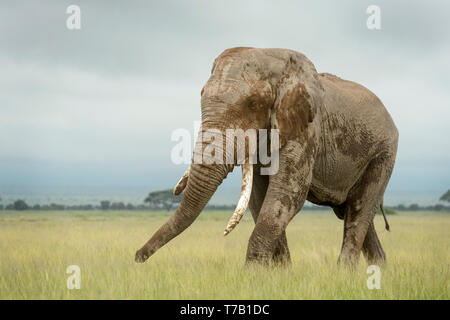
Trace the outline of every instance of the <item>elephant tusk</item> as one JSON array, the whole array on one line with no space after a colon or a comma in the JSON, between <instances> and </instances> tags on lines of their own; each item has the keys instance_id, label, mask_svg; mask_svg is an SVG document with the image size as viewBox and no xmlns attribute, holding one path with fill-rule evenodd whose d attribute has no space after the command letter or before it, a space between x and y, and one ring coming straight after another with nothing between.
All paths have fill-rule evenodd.
<instances>
[{"instance_id":1,"label":"elephant tusk","mask_svg":"<svg viewBox=\"0 0 450 320\"><path fill-rule=\"evenodd\" d=\"M247 163L242 165L242 187L239 200L236 208L232 216L229 221L227 226L224 232L224 236L230 233L240 221L246 210L250 199L252 187L253 177L253 165Z\"/></svg>"},{"instance_id":2,"label":"elephant tusk","mask_svg":"<svg viewBox=\"0 0 450 320\"><path fill-rule=\"evenodd\" d=\"M189 176L190 166L185 172L178 182L173 191L174 196L175 195L179 195L185 188L186 187Z\"/></svg>"}]
</instances>

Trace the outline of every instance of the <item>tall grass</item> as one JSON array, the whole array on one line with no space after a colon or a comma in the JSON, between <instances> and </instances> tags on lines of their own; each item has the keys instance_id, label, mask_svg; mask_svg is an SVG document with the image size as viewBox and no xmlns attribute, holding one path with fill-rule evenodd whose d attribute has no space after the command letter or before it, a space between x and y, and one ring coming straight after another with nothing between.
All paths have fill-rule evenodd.
<instances>
[{"instance_id":1,"label":"tall grass","mask_svg":"<svg viewBox=\"0 0 450 320\"><path fill-rule=\"evenodd\" d=\"M338 267L336 263L342 240L342 222L330 212L301 212L290 224L287 231L292 260L291 267L278 267L244 266L246 247L254 224L248 214L229 236L221 236L230 212L205 212L190 228L159 251L144 264L134 263L134 253L167 218L167 213L131 212L27 212L23 214L8 212L0 213L0 299L7 299L449 299L449 271L450 215L426 213L402 213L389 217L392 232L384 231L382 217L376 216L376 227L389 261L381 270L381 290L368 290L367 285L366 263L362 258L355 272ZM68 290L66 285L68 265L78 265L81 269L81 290Z\"/></svg>"}]
</instances>

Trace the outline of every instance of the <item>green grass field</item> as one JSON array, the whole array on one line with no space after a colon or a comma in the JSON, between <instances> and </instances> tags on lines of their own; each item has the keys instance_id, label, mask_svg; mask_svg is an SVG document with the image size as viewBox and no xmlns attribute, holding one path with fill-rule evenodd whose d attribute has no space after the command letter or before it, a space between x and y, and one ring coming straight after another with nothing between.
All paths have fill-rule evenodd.
<instances>
[{"instance_id":1,"label":"green grass field","mask_svg":"<svg viewBox=\"0 0 450 320\"><path fill-rule=\"evenodd\" d=\"M29 212L20 213L0 212L0 299L449 299L449 273L450 213L402 213L388 217L392 232L385 232L382 217L376 216L376 227L388 259L388 264L381 269L381 290L368 290L367 285L366 263L362 256L359 267L354 272L340 268L336 264L342 240L342 222L330 212L305 211L297 215L287 229L292 261L291 267L244 266L247 243L254 224L249 213L230 235L223 238L222 234L231 212L204 212L190 228L159 251L144 264L134 263L134 253L167 218L167 214L162 212ZM66 286L67 277L66 268L70 265L78 265L81 269L81 290L69 290Z\"/></svg>"}]
</instances>

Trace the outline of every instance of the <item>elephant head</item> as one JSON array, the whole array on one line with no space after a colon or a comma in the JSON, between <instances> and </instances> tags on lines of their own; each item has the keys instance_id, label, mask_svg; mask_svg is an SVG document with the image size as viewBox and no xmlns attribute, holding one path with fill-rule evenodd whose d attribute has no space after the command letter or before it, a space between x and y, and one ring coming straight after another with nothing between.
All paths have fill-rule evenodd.
<instances>
[{"instance_id":1,"label":"elephant head","mask_svg":"<svg viewBox=\"0 0 450 320\"><path fill-rule=\"evenodd\" d=\"M321 101L321 89L315 68L305 56L297 52L283 49L262 49L238 47L226 50L214 61L210 77L201 91L201 133L211 130L216 130L224 135L223 141L226 141L225 133L226 129L277 129L279 133L280 149L290 140L304 140L308 124L314 120L318 105ZM224 159L223 164L192 163L175 188L173 193L178 194L185 190L180 205L169 219L136 254L136 261L143 262L157 250L190 226L210 199L218 187L237 163L227 163ZM253 164L243 163L243 185L240 199L236 210L225 232L226 235L235 226L246 209L251 192ZM197 139L194 157L205 150L206 146ZM223 158L227 155L226 144L215 146L222 151Z\"/></svg>"}]
</instances>

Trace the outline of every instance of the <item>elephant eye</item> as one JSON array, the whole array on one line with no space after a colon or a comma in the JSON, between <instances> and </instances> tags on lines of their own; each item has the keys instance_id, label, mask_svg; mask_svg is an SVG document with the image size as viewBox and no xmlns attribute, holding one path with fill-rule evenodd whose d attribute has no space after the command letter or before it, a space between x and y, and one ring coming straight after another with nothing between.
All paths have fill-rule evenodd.
<instances>
[{"instance_id":1,"label":"elephant eye","mask_svg":"<svg viewBox=\"0 0 450 320\"><path fill-rule=\"evenodd\" d=\"M254 101L250 101L248 104L248 108L251 110L256 110L258 108L258 104Z\"/></svg>"}]
</instances>

